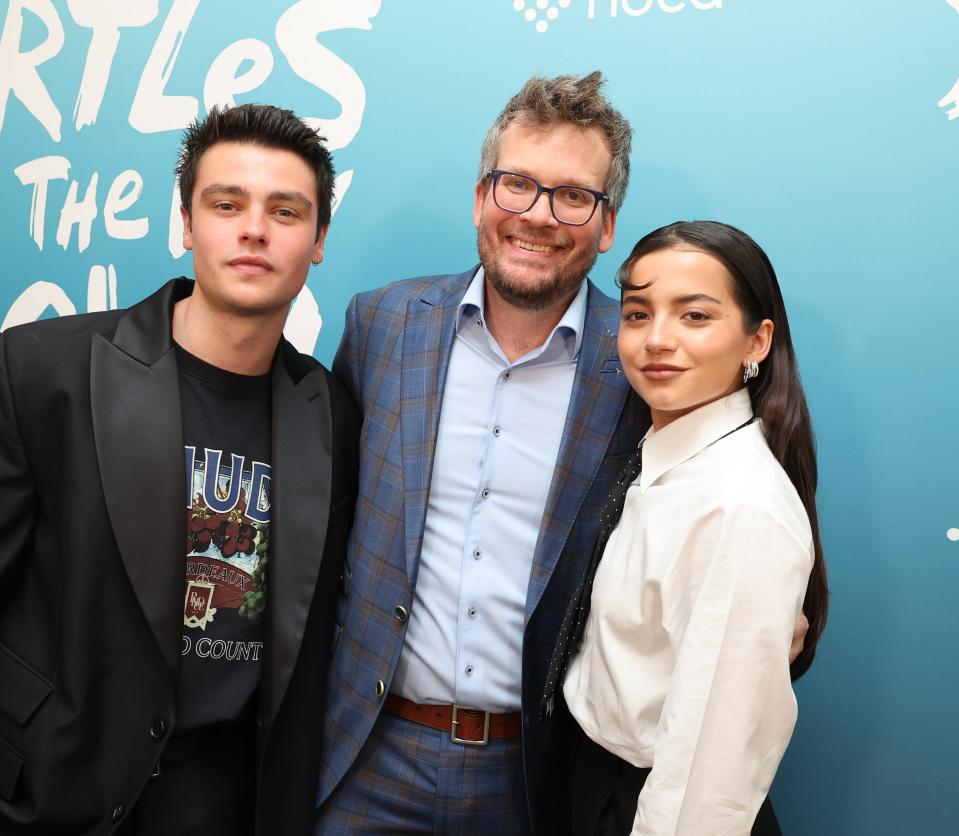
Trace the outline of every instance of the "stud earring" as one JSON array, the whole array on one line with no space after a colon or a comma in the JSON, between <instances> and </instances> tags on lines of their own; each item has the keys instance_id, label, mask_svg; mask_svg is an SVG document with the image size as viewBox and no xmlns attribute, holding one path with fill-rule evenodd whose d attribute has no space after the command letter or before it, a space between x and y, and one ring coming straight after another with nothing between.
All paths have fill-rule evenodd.
<instances>
[{"instance_id":1,"label":"stud earring","mask_svg":"<svg viewBox=\"0 0 959 836\"><path fill-rule=\"evenodd\" d=\"M750 360L745 363L743 375L743 382L747 384L749 380L757 377L759 373L759 368L758 363L754 360Z\"/></svg>"}]
</instances>

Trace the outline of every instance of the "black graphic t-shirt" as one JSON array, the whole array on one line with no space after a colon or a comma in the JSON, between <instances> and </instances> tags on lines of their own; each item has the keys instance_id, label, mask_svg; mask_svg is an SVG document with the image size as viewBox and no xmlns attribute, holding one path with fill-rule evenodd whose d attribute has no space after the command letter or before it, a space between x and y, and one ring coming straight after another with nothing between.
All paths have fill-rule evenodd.
<instances>
[{"instance_id":1,"label":"black graphic t-shirt","mask_svg":"<svg viewBox=\"0 0 959 836\"><path fill-rule=\"evenodd\" d=\"M263 649L263 614L266 603L266 568L269 560L270 504L271 375L243 376L211 366L177 346L185 461L186 541L185 588L179 693L178 735L212 724L242 720L252 715L253 701L260 679Z\"/></svg>"}]
</instances>

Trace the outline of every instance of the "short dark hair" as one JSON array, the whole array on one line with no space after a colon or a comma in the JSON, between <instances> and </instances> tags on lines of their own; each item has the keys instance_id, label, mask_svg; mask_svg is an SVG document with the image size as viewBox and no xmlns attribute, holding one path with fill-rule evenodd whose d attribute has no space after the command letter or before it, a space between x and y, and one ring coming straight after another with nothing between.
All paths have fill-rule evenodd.
<instances>
[{"instance_id":1,"label":"short dark hair","mask_svg":"<svg viewBox=\"0 0 959 836\"><path fill-rule=\"evenodd\" d=\"M178 178L181 203L187 214L191 215L191 199L200 159L209 148L220 142L246 143L263 147L287 150L299 156L313 171L316 179L318 206L317 233L330 222L332 211L333 187L335 174L331 156L324 144L325 139L290 110L262 104L244 104L232 107L213 106L204 120L197 119L185 130L175 171Z\"/></svg>"},{"instance_id":2,"label":"short dark hair","mask_svg":"<svg viewBox=\"0 0 959 836\"><path fill-rule=\"evenodd\" d=\"M510 100L491 126L483 142L478 180L482 181L497 164L499 145L503 132L514 122L526 127L547 128L562 124L574 124L585 130L596 127L602 133L608 145L612 158L604 189L609 196L609 207L617 212L624 201L629 179L632 130L629 123L600 92L605 80L600 71L595 71L585 76L531 77Z\"/></svg>"},{"instance_id":3,"label":"short dark hair","mask_svg":"<svg viewBox=\"0 0 959 836\"><path fill-rule=\"evenodd\" d=\"M710 255L722 263L730 276L733 297L743 313L747 332L753 333L765 318L774 324L772 347L766 359L760 366L758 377L748 387L754 414L759 419L770 448L794 485L807 513L813 537L814 559L803 607L809 626L803 649L791 666L793 679L800 677L811 664L827 619L829 594L815 498L818 476L814 434L793 346L784 302L774 269L766 253L749 235L730 225L712 221L681 221L657 229L640 240L618 271L616 282L624 290L637 288L629 281L633 266L643 256L666 249L689 248Z\"/></svg>"}]
</instances>

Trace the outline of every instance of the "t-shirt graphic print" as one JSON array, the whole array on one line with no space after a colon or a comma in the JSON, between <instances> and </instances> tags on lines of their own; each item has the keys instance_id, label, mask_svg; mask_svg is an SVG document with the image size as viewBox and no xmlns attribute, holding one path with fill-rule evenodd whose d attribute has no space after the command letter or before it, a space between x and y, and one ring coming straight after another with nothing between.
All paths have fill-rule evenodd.
<instances>
[{"instance_id":1,"label":"t-shirt graphic print","mask_svg":"<svg viewBox=\"0 0 959 836\"><path fill-rule=\"evenodd\" d=\"M223 466L224 457L221 450L205 450L202 462L197 460L197 450L186 446L186 471L191 482L190 491L191 502L187 514L187 537L186 592L184 606L184 627L205 630L220 609L235 609L240 617L252 621L259 619L265 607L266 585L266 566L269 554L269 489L270 465L255 461L249 469L244 470L245 461L242 456L230 455L230 467ZM246 655L249 649L236 649L237 654Z\"/></svg>"},{"instance_id":2,"label":"t-shirt graphic print","mask_svg":"<svg viewBox=\"0 0 959 836\"><path fill-rule=\"evenodd\" d=\"M234 720L242 716L258 685L262 660L262 618L266 604L266 570L269 559L270 505L270 465L218 450L198 450L188 446L184 450L190 502L187 512L186 565L181 664L181 729Z\"/></svg>"}]
</instances>

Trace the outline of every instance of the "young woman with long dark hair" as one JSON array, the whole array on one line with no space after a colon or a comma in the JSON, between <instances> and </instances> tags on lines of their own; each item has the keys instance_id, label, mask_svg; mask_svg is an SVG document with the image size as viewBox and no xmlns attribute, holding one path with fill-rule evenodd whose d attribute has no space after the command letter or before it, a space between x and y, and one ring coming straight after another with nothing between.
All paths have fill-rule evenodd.
<instances>
[{"instance_id":1,"label":"young woman with long dark hair","mask_svg":"<svg viewBox=\"0 0 959 836\"><path fill-rule=\"evenodd\" d=\"M617 275L623 297L618 356L632 388L649 404L654 422L633 462L642 472L629 471L621 480L620 521L608 510L608 541L597 545L598 565L582 594L584 633L565 676L564 697L582 733L575 743L572 767L573 833L709 836L779 831L774 819L756 819L793 730L797 712L788 659L793 627L801 609L810 623L803 650L791 669L795 677L809 667L825 623L828 593L815 504L817 473L814 441L781 293L770 260L756 243L737 228L714 222L680 222L654 231L639 241Z\"/></svg>"}]
</instances>

